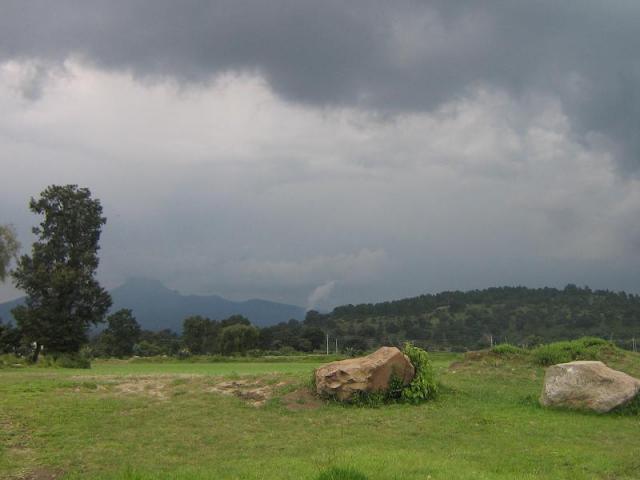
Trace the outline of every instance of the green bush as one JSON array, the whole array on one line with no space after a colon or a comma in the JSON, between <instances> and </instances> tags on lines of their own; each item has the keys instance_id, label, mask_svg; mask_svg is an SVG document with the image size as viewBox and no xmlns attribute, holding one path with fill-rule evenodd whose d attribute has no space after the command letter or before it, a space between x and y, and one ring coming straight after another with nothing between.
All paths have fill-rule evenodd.
<instances>
[{"instance_id":1,"label":"green bush","mask_svg":"<svg viewBox=\"0 0 640 480\"><path fill-rule=\"evenodd\" d=\"M435 398L437 394L437 385L435 379L435 374L427 352L424 350L414 346L410 343L406 343L402 352L409 358L415 369L415 374L414 378L410 384L402 389L401 399L409 403L415 404Z\"/></svg>"},{"instance_id":2,"label":"green bush","mask_svg":"<svg viewBox=\"0 0 640 480\"><path fill-rule=\"evenodd\" d=\"M534 362L540 365L545 366L568 362L572 360L569 350L566 347L568 342L554 342L556 343L542 345L536 348L533 353Z\"/></svg>"},{"instance_id":3,"label":"green bush","mask_svg":"<svg viewBox=\"0 0 640 480\"><path fill-rule=\"evenodd\" d=\"M332 467L325 471L320 474L317 478L317 480L368 480L368 477L359 471L355 469L349 467L345 468L336 467Z\"/></svg>"},{"instance_id":4,"label":"green bush","mask_svg":"<svg viewBox=\"0 0 640 480\"><path fill-rule=\"evenodd\" d=\"M0 354L0 368L23 367L28 365L28 359L24 357L20 357L13 354Z\"/></svg>"},{"instance_id":5,"label":"green bush","mask_svg":"<svg viewBox=\"0 0 640 480\"><path fill-rule=\"evenodd\" d=\"M495 354L502 356L518 355L526 352L521 348L508 343L504 343L493 346L490 351Z\"/></svg>"},{"instance_id":6,"label":"green bush","mask_svg":"<svg viewBox=\"0 0 640 480\"><path fill-rule=\"evenodd\" d=\"M41 355L37 365L41 367L67 368L78 369L87 369L91 368L91 361L87 356L81 353L76 353L74 354L60 354L55 356Z\"/></svg>"},{"instance_id":7,"label":"green bush","mask_svg":"<svg viewBox=\"0 0 640 480\"><path fill-rule=\"evenodd\" d=\"M578 344L586 348L586 347L599 346L612 346L612 343L604 339L597 337L583 337L572 342Z\"/></svg>"},{"instance_id":8,"label":"green bush","mask_svg":"<svg viewBox=\"0 0 640 480\"><path fill-rule=\"evenodd\" d=\"M59 367L64 368L89 369L91 368L91 363L90 359L86 356L81 354L65 354L60 356L56 359L56 363Z\"/></svg>"},{"instance_id":9,"label":"green bush","mask_svg":"<svg viewBox=\"0 0 640 480\"><path fill-rule=\"evenodd\" d=\"M546 366L578 360L596 360L601 359L605 353L614 353L617 349L613 344L603 339L595 337L584 337L576 340L556 342L549 344L540 346L532 351L534 362L540 365Z\"/></svg>"}]
</instances>

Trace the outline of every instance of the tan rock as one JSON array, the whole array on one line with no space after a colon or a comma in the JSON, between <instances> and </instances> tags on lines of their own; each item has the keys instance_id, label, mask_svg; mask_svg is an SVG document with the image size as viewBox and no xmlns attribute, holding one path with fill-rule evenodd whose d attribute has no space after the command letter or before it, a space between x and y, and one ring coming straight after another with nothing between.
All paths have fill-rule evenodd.
<instances>
[{"instance_id":1,"label":"tan rock","mask_svg":"<svg viewBox=\"0 0 640 480\"><path fill-rule=\"evenodd\" d=\"M415 370L408 358L397 347L383 347L367 356L328 363L318 368L315 373L316 387L317 393L324 396L331 396L343 401L348 400L357 392L362 391L371 393L388 390L391 377L395 375L401 378L405 385L409 384L415 375Z\"/></svg>"},{"instance_id":2,"label":"tan rock","mask_svg":"<svg viewBox=\"0 0 640 480\"><path fill-rule=\"evenodd\" d=\"M561 407L584 410L590 410L601 413L608 412L631 401L640 391L640 381L622 372L610 368L600 361L576 361L554 365L548 368L545 375L544 384L540 402L544 406Z\"/></svg>"}]
</instances>

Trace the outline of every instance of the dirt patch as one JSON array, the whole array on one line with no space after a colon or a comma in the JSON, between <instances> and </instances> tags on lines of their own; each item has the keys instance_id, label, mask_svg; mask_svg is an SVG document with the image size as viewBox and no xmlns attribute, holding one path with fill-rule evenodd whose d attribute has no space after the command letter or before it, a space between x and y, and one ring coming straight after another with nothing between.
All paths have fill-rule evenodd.
<instances>
[{"instance_id":1,"label":"dirt patch","mask_svg":"<svg viewBox=\"0 0 640 480\"><path fill-rule=\"evenodd\" d=\"M226 380L222 377L208 377L189 375L150 375L148 376L129 376L125 377L109 376L98 377L82 376L75 376L74 380L83 382L72 386L73 391L80 392L95 391L118 395L145 396L158 400L165 401L175 396L191 393L206 392L234 396L243 400L255 407L263 406L266 402L281 392L283 387L292 384L291 380L283 380L275 376L265 376L261 378L243 378L231 380ZM311 402L311 398L298 402L302 405ZM92 390L85 386L91 383Z\"/></svg>"},{"instance_id":2,"label":"dirt patch","mask_svg":"<svg viewBox=\"0 0 640 480\"><path fill-rule=\"evenodd\" d=\"M137 378L132 381L124 382L114 385L113 390L117 393L127 395L143 395L152 397L161 400L165 400L169 398L169 395L167 389L168 382L164 379L154 378Z\"/></svg>"},{"instance_id":3,"label":"dirt patch","mask_svg":"<svg viewBox=\"0 0 640 480\"><path fill-rule=\"evenodd\" d=\"M175 393L174 388L184 386L192 382L195 377L203 377L189 374L181 374L179 375L158 375L136 376L115 376L111 375L97 376L86 376L82 375L72 377L72 379L79 382L77 385L71 385L72 391L79 393L96 392L109 394L146 396L158 400L167 400Z\"/></svg>"},{"instance_id":4,"label":"dirt patch","mask_svg":"<svg viewBox=\"0 0 640 480\"><path fill-rule=\"evenodd\" d=\"M246 401L251 405L257 407L263 406L269 399L273 397L277 389L286 385L288 382L280 382L273 384L265 384L259 381L253 380L235 380L233 381L227 381L219 383L209 388L208 391L225 395L233 395Z\"/></svg>"},{"instance_id":5,"label":"dirt patch","mask_svg":"<svg viewBox=\"0 0 640 480\"><path fill-rule=\"evenodd\" d=\"M281 402L287 409L295 411L298 410L311 410L319 408L323 406L324 402L315 395L307 388L303 388L291 392L281 397Z\"/></svg>"},{"instance_id":6,"label":"dirt patch","mask_svg":"<svg viewBox=\"0 0 640 480\"><path fill-rule=\"evenodd\" d=\"M59 470L42 467L35 469L13 477L9 480L57 480L62 478L63 472Z\"/></svg>"}]
</instances>

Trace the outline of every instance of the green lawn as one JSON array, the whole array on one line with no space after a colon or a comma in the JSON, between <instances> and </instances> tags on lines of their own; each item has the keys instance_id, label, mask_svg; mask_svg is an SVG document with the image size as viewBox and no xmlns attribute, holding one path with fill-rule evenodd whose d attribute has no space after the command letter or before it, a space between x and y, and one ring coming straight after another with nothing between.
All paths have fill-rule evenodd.
<instances>
[{"instance_id":1,"label":"green lawn","mask_svg":"<svg viewBox=\"0 0 640 480\"><path fill-rule=\"evenodd\" d=\"M0 478L20 479L53 472L66 479L313 479L324 469L334 465L355 467L372 479L640 479L640 417L604 416L541 409L536 402L542 383L543 370L522 362L487 358L448 365L459 357L435 354L433 359L444 390L437 401L419 406L397 405L372 409L325 404L307 410L305 403L289 404L278 398L306 384L316 364L307 362L265 363L150 363L96 362L91 370L29 368L0 370ZM272 386L276 396L261 407L250 406L245 400L211 391L223 380L248 380ZM640 358L628 355L612 365L640 377Z\"/></svg>"}]
</instances>

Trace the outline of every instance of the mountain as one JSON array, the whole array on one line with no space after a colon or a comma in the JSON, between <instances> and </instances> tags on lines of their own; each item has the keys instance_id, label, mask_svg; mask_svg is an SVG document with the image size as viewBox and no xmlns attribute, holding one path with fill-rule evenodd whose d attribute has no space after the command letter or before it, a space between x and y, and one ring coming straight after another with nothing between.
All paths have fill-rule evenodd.
<instances>
[{"instance_id":1,"label":"mountain","mask_svg":"<svg viewBox=\"0 0 640 480\"><path fill-rule=\"evenodd\" d=\"M138 278L128 280L120 286L110 291L113 301L112 312L125 307L131 309L143 329L156 330L167 328L181 332L183 319L191 315L200 315L219 320L238 314L245 316L255 325L263 327L292 319L303 320L305 313L304 309L297 306L255 299L239 302L230 301L219 296L183 295L176 291L168 289L160 281ZM0 318L6 322L12 320L11 309L23 302L21 298L0 304Z\"/></svg>"}]
</instances>

